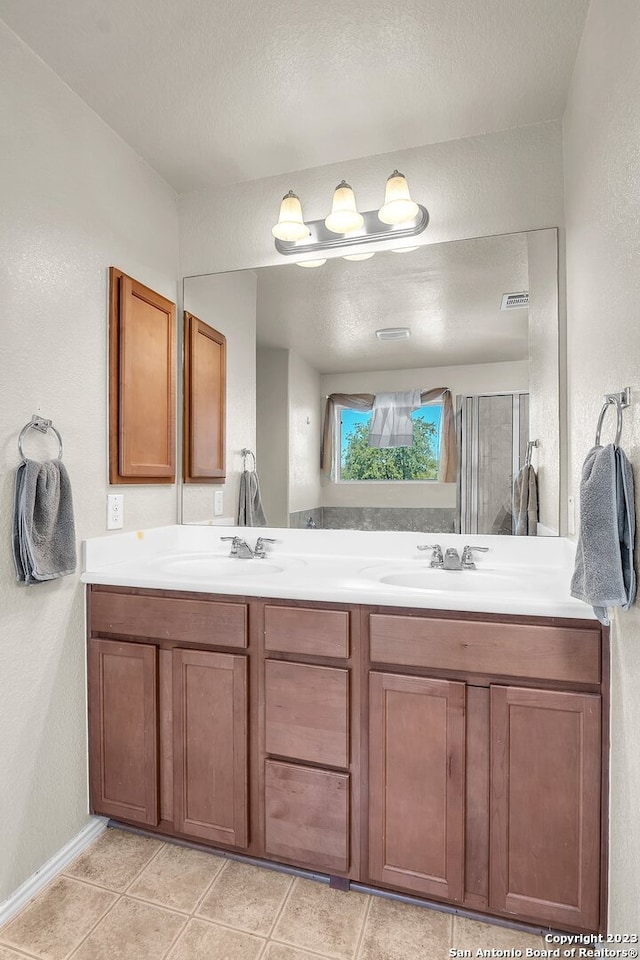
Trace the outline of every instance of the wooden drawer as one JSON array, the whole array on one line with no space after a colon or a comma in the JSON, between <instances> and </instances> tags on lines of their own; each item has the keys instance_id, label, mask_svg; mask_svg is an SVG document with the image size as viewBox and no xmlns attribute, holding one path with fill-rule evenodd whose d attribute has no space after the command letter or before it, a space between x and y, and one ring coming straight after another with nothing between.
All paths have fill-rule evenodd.
<instances>
[{"instance_id":1,"label":"wooden drawer","mask_svg":"<svg viewBox=\"0 0 640 960\"><path fill-rule=\"evenodd\" d=\"M169 597L136 595L114 592L92 591L90 605L90 628L92 633L107 633L119 635L232 647L247 647L247 605L242 603L229 603L204 599L180 599Z\"/></svg>"},{"instance_id":2,"label":"wooden drawer","mask_svg":"<svg viewBox=\"0 0 640 960\"><path fill-rule=\"evenodd\" d=\"M265 765L265 851L268 856L295 862L318 869L345 874L349 868L349 775L266 760Z\"/></svg>"},{"instance_id":3,"label":"wooden drawer","mask_svg":"<svg viewBox=\"0 0 640 960\"><path fill-rule=\"evenodd\" d=\"M377 614L369 616L371 660L375 663L402 665L464 672L590 684L600 683L600 635L598 630L540 625L413 617Z\"/></svg>"},{"instance_id":4,"label":"wooden drawer","mask_svg":"<svg viewBox=\"0 0 640 960\"><path fill-rule=\"evenodd\" d=\"M265 646L267 650L290 653L334 657L346 659L349 655L349 615L348 611L265 605Z\"/></svg>"},{"instance_id":5,"label":"wooden drawer","mask_svg":"<svg viewBox=\"0 0 640 960\"><path fill-rule=\"evenodd\" d=\"M349 719L348 670L268 660L265 665L266 752L273 755L338 767L347 767L349 763Z\"/></svg>"}]
</instances>

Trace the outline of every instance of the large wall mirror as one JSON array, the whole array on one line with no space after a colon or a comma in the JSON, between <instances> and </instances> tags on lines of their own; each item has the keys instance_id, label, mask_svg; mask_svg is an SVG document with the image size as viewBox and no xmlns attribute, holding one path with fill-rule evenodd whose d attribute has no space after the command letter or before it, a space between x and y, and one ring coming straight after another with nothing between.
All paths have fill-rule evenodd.
<instances>
[{"instance_id":1,"label":"large wall mirror","mask_svg":"<svg viewBox=\"0 0 640 960\"><path fill-rule=\"evenodd\" d=\"M557 230L548 230L427 245L406 252L383 251L366 260L330 259L321 267L304 269L294 263L184 279L184 309L222 333L227 338L227 479L216 499L211 487L191 483L182 489L182 520L188 523L235 523L241 474L254 464L242 451L254 451L267 525L502 534L512 532L512 479L523 465L529 440L538 443L529 450L538 481L540 535L559 533L560 460ZM320 469L320 454L327 397L337 395L425 392L446 387L453 401L458 466L449 483L437 478L443 427L441 398L413 411L414 447L371 452L366 439L371 414L337 404L332 435L332 474ZM409 339L380 340L375 331L408 327ZM519 297L505 310L504 295L528 293L528 307Z\"/></svg>"}]
</instances>

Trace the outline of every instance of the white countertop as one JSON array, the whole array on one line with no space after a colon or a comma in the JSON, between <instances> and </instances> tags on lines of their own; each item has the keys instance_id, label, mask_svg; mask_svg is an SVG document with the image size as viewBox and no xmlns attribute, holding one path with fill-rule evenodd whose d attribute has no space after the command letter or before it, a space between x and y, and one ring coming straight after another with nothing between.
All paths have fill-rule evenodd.
<instances>
[{"instance_id":1,"label":"white countertop","mask_svg":"<svg viewBox=\"0 0 640 960\"><path fill-rule=\"evenodd\" d=\"M570 596L569 585L574 566L575 545L567 539L380 532L174 525L84 540L84 570L81 579L86 583L235 595L521 615L595 619L592 608ZM446 571L429 569L430 551L418 551L418 543L455 547L461 552L465 544L488 546L489 552L475 554L476 570ZM267 545L267 559L228 560L230 544L220 538L239 535L253 547L258 536L274 538L278 542Z\"/></svg>"}]
</instances>

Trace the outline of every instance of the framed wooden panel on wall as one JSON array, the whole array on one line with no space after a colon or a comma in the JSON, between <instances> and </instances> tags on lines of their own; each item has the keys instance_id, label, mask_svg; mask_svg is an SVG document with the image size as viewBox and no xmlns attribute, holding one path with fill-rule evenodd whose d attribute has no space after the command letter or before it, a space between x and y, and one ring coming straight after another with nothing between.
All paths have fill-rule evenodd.
<instances>
[{"instance_id":1,"label":"framed wooden panel on wall","mask_svg":"<svg viewBox=\"0 0 640 960\"><path fill-rule=\"evenodd\" d=\"M184 424L183 428L184 446L184 481L188 483L220 483L225 481L226 375L226 337L190 313L184 312Z\"/></svg>"},{"instance_id":2,"label":"framed wooden panel on wall","mask_svg":"<svg viewBox=\"0 0 640 960\"><path fill-rule=\"evenodd\" d=\"M175 304L139 283L115 267L110 267L109 346L109 480L110 484L161 483L175 483L175 379Z\"/></svg>"}]
</instances>

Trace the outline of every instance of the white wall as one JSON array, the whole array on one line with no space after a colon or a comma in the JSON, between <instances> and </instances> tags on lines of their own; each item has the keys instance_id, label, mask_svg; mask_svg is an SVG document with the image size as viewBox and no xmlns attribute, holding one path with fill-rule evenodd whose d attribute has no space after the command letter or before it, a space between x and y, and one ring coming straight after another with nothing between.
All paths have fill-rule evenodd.
<instances>
[{"instance_id":1,"label":"white wall","mask_svg":"<svg viewBox=\"0 0 640 960\"><path fill-rule=\"evenodd\" d=\"M107 480L107 270L113 264L175 302L177 290L177 207L174 193L0 21L0 126L3 143L0 153L0 372L0 697L0 902L80 830L87 819L84 594L78 575L26 588L16 584L9 542L18 432L36 411L52 419L62 435L73 489L77 540L105 533ZM126 529L175 522L177 506L175 485L122 487ZM35 434L26 441L25 451L33 457L56 455L57 445Z\"/></svg>"},{"instance_id":2,"label":"white wall","mask_svg":"<svg viewBox=\"0 0 640 960\"><path fill-rule=\"evenodd\" d=\"M257 350L256 387L256 449L258 461L258 469L263 506L268 525L273 526L287 527L289 520L289 437L288 406L289 350L263 347Z\"/></svg>"},{"instance_id":3,"label":"white wall","mask_svg":"<svg viewBox=\"0 0 640 960\"><path fill-rule=\"evenodd\" d=\"M485 391L512 391L529 389L528 361L399 370L389 370L361 373L325 375L320 378L321 396L325 397L335 392L356 393L369 393L410 390L416 388L449 387L455 400L457 394L473 394ZM323 477L323 506L385 506L456 507L456 485L452 483L406 484L357 482L334 483Z\"/></svg>"},{"instance_id":4,"label":"white wall","mask_svg":"<svg viewBox=\"0 0 640 960\"><path fill-rule=\"evenodd\" d=\"M631 386L633 403L624 414L623 446L633 465L637 491L640 483L640 329L638 310L640 295L640 75L640 7L635 0L592 0L572 83L564 123L566 214L570 492L578 496L581 463L594 441L595 428L604 393ZM622 933L638 933L640 880L640 614L637 604L629 613L616 612L612 629L610 931ZM603 439L606 443L613 438L611 415L604 428Z\"/></svg>"},{"instance_id":5,"label":"white wall","mask_svg":"<svg viewBox=\"0 0 640 960\"><path fill-rule=\"evenodd\" d=\"M213 519L214 489L223 490L224 505L223 516L237 517L240 474L243 468L242 448L248 448L256 452L256 309L257 277L253 271L187 278L184 282L184 308L226 336L227 362L226 426L226 482L222 484L188 484L183 487L183 521L190 522Z\"/></svg>"},{"instance_id":6,"label":"white wall","mask_svg":"<svg viewBox=\"0 0 640 960\"><path fill-rule=\"evenodd\" d=\"M289 387L288 410L289 432L289 513L321 506L320 463L321 423L320 374L294 351L289 351L288 381Z\"/></svg>"},{"instance_id":7,"label":"white wall","mask_svg":"<svg viewBox=\"0 0 640 960\"><path fill-rule=\"evenodd\" d=\"M181 242L181 271L185 276L282 263L283 258L275 251L271 229L277 218L281 197L292 187L301 198L305 217L309 220L324 218L329 211L333 188L344 176L354 187L361 210L378 209L383 198L385 180L396 166L408 176L413 196L430 210L430 225L417 242L430 243L558 226L563 223L561 130L559 122L548 122L477 137L436 144L290 173L285 175L186 194L180 200Z\"/></svg>"}]
</instances>

